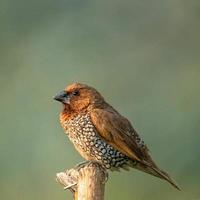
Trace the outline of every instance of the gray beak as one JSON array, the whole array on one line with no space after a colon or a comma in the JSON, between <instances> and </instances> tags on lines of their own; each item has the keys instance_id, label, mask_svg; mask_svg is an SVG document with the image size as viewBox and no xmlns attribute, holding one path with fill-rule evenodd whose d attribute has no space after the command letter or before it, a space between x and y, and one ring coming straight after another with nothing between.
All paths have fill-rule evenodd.
<instances>
[{"instance_id":1,"label":"gray beak","mask_svg":"<svg viewBox=\"0 0 200 200\"><path fill-rule=\"evenodd\" d=\"M54 97L53 99L63 103L69 104L70 100L69 102L69 96L68 96L66 91L62 91L55 96Z\"/></svg>"}]
</instances>

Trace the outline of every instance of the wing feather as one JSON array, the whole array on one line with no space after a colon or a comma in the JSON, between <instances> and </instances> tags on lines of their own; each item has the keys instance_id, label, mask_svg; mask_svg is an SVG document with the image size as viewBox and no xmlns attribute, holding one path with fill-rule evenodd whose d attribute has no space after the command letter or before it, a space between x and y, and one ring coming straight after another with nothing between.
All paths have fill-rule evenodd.
<instances>
[{"instance_id":1,"label":"wing feather","mask_svg":"<svg viewBox=\"0 0 200 200\"><path fill-rule=\"evenodd\" d=\"M91 118L93 123L101 137L112 146L125 155L135 160L142 162L145 158L149 157L148 152L147 154L148 148L144 145L141 146L137 141L140 140L139 136L132 126L130 122L124 117L122 116L116 111L112 109L94 109L91 113Z\"/></svg>"},{"instance_id":2,"label":"wing feather","mask_svg":"<svg viewBox=\"0 0 200 200\"><path fill-rule=\"evenodd\" d=\"M143 143L137 142L140 141L139 136L132 126L130 122L111 107L110 109L94 109L91 113L91 119L99 134L105 141L122 153L128 157L134 160L138 161L138 165L135 167L141 170L153 175L166 180L176 188L180 190L179 186L176 183L167 173L157 167L155 163L148 152L148 148Z\"/></svg>"}]
</instances>

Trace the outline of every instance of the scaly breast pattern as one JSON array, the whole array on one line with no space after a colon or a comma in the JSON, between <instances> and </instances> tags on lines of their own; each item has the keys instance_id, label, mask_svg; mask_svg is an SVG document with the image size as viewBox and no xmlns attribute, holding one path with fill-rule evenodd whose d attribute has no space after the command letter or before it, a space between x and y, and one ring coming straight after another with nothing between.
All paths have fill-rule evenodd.
<instances>
[{"instance_id":1,"label":"scaly breast pattern","mask_svg":"<svg viewBox=\"0 0 200 200\"><path fill-rule=\"evenodd\" d=\"M131 160L126 156L115 149L98 136L96 129L92 123L90 116L86 114L82 114L77 116L72 119L68 120L65 122L63 127L76 148L83 157L87 160L95 160L99 162L105 167L109 169L110 168L117 168L129 165L130 161L133 164L134 161Z\"/></svg>"}]
</instances>

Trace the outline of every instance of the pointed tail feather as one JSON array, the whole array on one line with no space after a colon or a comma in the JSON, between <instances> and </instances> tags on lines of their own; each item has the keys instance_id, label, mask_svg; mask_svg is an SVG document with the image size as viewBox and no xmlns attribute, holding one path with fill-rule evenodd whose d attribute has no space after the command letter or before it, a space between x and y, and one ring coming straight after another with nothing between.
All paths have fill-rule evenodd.
<instances>
[{"instance_id":1,"label":"pointed tail feather","mask_svg":"<svg viewBox=\"0 0 200 200\"><path fill-rule=\"evenodd\" d=\"M173 186L180 191L181 189L180 188L174 180L165 172L157 168L152 167L152 168L158 175L158 177L167 181Z\"/></svg>"},{"instance_id":2,"label":"pointed tail feather","mask_svg":"<svg viewBox=\"0 0 200 200\"><path fill-rule=\"evenodd\" d=\"M139 163L135 166L134 167L140 170L155 176L162 179L166 180L168 182L174 187L179 190L181 190L180 188L174 180L165 172L161 170L154 164L153 165L155 166L152 166L148 164L148 165L140 163Z\"/></svg>"}]
</instances>

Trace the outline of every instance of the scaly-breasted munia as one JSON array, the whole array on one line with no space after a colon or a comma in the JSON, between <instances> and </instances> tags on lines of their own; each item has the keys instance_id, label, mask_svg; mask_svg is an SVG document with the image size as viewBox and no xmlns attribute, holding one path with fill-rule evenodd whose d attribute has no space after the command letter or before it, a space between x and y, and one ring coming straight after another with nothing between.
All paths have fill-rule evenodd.
<instances>
[{"instance_id":1,"label":"scaly-breasted munia","mask_svg":"<svg viewBox=\"0 0 200 200\"><path fill-rule=\"evenodd\" d=\"M87 85L79 83L74 83L66 87L64 90L54 97L55 100L62 102L63 106L63 110L60 114L60 121L64 130L82 157L88 161L96 161L98 162L107 169L115 169L132 167L140 170L165 180L172 184L175 188L180 189L169 175L158 167L152 159L150 155L147 147L129 121L118 112L110 105L108 104L97 90Z\"/></svg>"}]
</instances>

